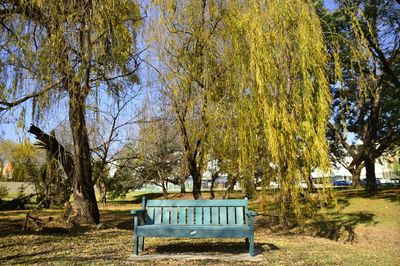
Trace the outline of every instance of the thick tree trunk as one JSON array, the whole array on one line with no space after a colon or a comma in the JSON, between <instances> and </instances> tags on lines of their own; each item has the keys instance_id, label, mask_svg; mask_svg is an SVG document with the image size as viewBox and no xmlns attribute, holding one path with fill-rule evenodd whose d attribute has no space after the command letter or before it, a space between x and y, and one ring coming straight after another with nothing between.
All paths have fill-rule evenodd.
<instances>
[{"instance_id":1,"label":"thick tree trunk","mask_svg":"<svg viewBox=\"0 0 400 266\"><path fill-rule=\"evenodd\" d=\"M369 192L373 192L377 190L376 176L375 173L375 160L369 156L366 156L365 160L366 176L367 181L366 186L366 190Z\"/></svg>"},{"instance_id":2,"label":"thick tree trunk","mask_svg":"<svg viewBox=\"0 0 400 266\"><path fill-rule=\"evenodd\" d=\"M361 171L364 166L363 164L357 164L359 165L355 165L354 168L348 168L349 171L352 175L352 187L355 188L360 188L361 186L361 182L360 177Z\"/></svg>"},{"instance_id":3,"label":"thick tree trunk","mask_svg":"<svg viewBox=\"0 0 400 266\"><path fill-rule=\"evenodd\" d=\"M194 199L202 199L201 190L201 178L198 174L196 177L192 176L193 178L193 190L192 192Z\"/></svg>"},{"instance_id":4,"label":"thick tree trunk","mask_svg":"<svg viewBox=\"0 0 400 266\"><path fill-rule=\"evenodd\" d=\"M78 211L78 217L82 223L94 223L98 224L100 221L100 217L94 189L92 181L92 168L89 141L85 118L85 104L86 97L80 88L70 91L69 110L69 120L73 138L74 146L74 160L73 187L74 203L75 207Z\"/></svg>"},{"instance_id":5,"label":"thick tree trunk","mask_svg":"<svg viewBox=\"0 0 400 266\"><path fill-rule=\"evenodd\" d=\"M256 194L256 190L254 182L253 177L249 176L251 177L246 177L244 181L243 179L242 186L242 196L247 198L250 199L254 198Z\"/></svg>"},{"instance_id":6,"label":"thick tree trunk","mask_svg":"<svg viewBox=\"0 0 400 266\"><path fill-rule=\"evenodd\" d=\"M193 188L192 192L194 199L202 199L201 190L201 174L199 169L197 166L196 160L194 159L189 161L189 172L192 178L193 182Z\"/></svg>"}]
</instances>

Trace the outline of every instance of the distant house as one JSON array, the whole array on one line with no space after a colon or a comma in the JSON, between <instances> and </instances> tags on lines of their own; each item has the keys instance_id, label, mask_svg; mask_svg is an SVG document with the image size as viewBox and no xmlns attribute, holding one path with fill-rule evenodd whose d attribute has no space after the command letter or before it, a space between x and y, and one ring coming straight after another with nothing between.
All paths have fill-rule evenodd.
<instances>
[{"instance_id":1,"label":"distant house","mask_svg":"<svg viewBox=\"0 0 400 266\"><path fill-rule=\"evenodd\" d=\"M12 175L14 168L11 162L7 162L4 167L2 171L2 177L3 177L7 179L11 179L12 177Z\"/></svg>"}]
</instances>

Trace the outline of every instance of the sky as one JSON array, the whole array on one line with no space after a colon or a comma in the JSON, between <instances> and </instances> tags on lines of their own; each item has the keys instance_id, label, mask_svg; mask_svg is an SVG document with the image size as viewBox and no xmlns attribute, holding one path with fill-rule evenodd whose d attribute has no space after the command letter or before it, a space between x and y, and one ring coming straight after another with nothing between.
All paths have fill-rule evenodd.
<instances>
[{"instance_id":1,"label":"sky","mask_svg":"<svg viewBox=\"0 0 400 266\"><path fill-rule=\"evenodd\" d=\"M25 128L16 128L15 124L15 119L10 123L0 123L0 140L5 139L12 140L16 142L20 142L27 138L34 142L34 137L26 131L29 129L29 126L32 122L31 116L29 115L30 111L30 102L26 102L25 107L27 110L27 114L25 120ZM40 127L45 131L48 131L56 127L65 120L67 119L66 107L62 107L66 103L61 103L50 111L48 117L45 121L41 121L38 125ZM324 4L329 10L334 10L336 5L334 0L324 0ZM146 79L145 74L140 74L140 79L142 80Z\"/></svg>"}]
</instances>

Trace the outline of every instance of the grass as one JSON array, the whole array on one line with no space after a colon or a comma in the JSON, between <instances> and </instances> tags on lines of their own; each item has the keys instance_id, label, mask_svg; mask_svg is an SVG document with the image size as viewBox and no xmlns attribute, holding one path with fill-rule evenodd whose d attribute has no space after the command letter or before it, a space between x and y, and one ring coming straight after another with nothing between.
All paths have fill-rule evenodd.
<instances>
[{"instance_id":1,"label":"grass","mask_svg":"<svg viewBox=\"0 0 400 266\"><path fill-rule=\"evenodd\" d=\"M377 194L369 195L360 190L343 190L337 192L338 205L320 212L316 219L310 219L304 226L286 230L279 229L271 223L268 216L258 216L256 220L256 247L261 253L264 265L400 265L399 253L400 233L400 189L380 190ZM39 232L31 231L21 232L21 228L26 211L8 211L0 212L0 265L19 264L86 264L106 264L116 265L133 264L126 259L132 254L132 218L127 214L130 209L140 208L138 200L133 203L123 202L112 202L105 207L101 207L103 227L98 229L94 226L77 226L67 230L48 229ZM181 239L147 238L145 251L147 254L172 253L208 253L228 255L243 251L243 241L232 239ZM207 260L175 261L171 259L161 261L143 262L144 265L223 265L227 263L216 260ZM58 209L38 212L34 213L44 219L59 216L62 210ZM184 195L174 194L172 198L190 198L190 194ZM252 264L252 262L231 262L232 265ZM254 207L260 206L254 203Z\"/></svg>"}]
</instances>

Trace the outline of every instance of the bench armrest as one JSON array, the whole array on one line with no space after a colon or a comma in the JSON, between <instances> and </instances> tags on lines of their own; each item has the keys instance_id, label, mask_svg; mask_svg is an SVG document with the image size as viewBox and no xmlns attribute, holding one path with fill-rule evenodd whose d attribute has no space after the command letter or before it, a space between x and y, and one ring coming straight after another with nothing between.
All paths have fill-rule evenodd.
<instances>
[{"instance_id":1,"label":"bench armrest","mask_svg":"<svg viewBox=\"0 0 400 266\"><path fill-rule=\"evenodd\" d=\"M247 211L246 215L252 217L256 216L257 214L257 212L253 211L249 211L251 210Z\"/></svg>"},{"instance_id":2,"label":"bench armrest","mask_svg":"<svg viewBox=\"0 0 400 266\"><path fill-rule=\"evenodd\" d=\"M145 210L141 209L142 210L132 210L131 209L130 214L133 214L133 216L137 216L141 215L145 213Z\"/></svg>"}]
</instances>

